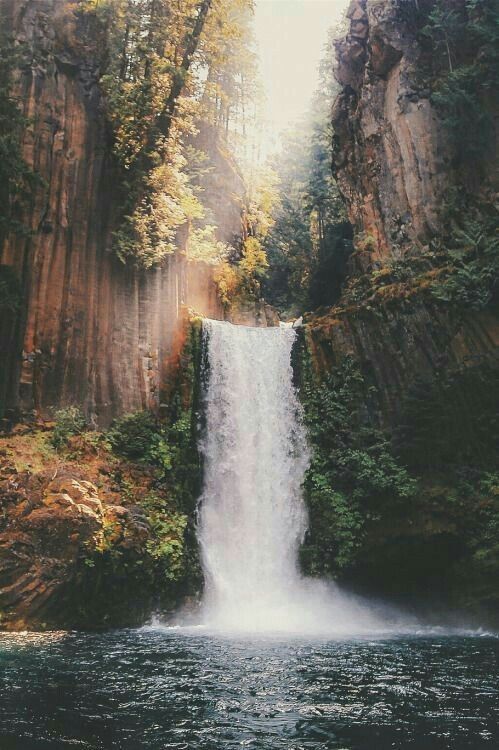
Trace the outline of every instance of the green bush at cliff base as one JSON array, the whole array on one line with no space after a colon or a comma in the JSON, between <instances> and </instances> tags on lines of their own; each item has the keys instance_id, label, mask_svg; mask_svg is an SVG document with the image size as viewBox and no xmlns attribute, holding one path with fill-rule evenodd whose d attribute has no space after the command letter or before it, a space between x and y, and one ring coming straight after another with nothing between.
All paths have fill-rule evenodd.
<instances>
[{"instance_id":1,"label":"green bush at cliff base","mask_svg":"<svg viewBox=\"0 0 499 750\"><path fill-rule=\"evenodd\" d=\"M146 411L139 411L141 412L129 413L114 421L112 426L107 435L109 441L114 451L118 454L134 460L149 460L151 448L158 435L158 429L153 413Z\"/></svg>"},{"instance_id":2,"label":"green bush at cliff base","mask_svg":"<svg viewBox=\"0 0 499 750\"><path fill-rule=\"evenodd\" d=\"M131 460L149 464L158 468L162 476L172 488L176 495L184 495L183 479L190 469L195 469L192 465L192 454L197 454L191 421L190 410L185 410L172 424L160 423L151 412L144 411L128 414L116 420L106 435L114 452Z\"/></svg>"},{"instance_id":3,"label":"green bush at cliff base","mask_svg":"<svg viewBox=\"0 0 499 750\"><path fill-rule=\"evenodd\" d=\"M171 383L171 391L168 396L167 412L160 419L151 412L143 411L128 414L114 421L106 436L114 452L135 462L151 465L157 469L159 480L167 489L179 509L193 515L201 482L201 468L197 445L197 419L196 414L201 347L201 327L197 321L191 323L188 336L180 356L178 368Z\"/></svg>"},{"instance_id":4,"label":"green bush at cliff base","mask_svg":"<svg viewBox=\"0 0 499 750\"><path fill-rule=\"evenodd\" d=\"M156 565L159 566L160 574L172 582L179 581L187 577L192 572L187 569L188 559L186 553L185 535L188 524L188 518L185 514L170 512L165 513L164 509L160 507L152 512L149 516L149 521L151 525L152 537L145 545L148 553Z\"/></svg>"},{"instance_id":5,"label":"green bush at cliff base","mask_svg":"<svg viewBox=\"0 0 499 750\"><path fill-rule=\"evenodd\" d=\"M55 411L55 426L52 434L51 441L53 445L56 449L60 449L67 445L70 437L82 434L85 430L87 426L86 418L78 407L74 405Z\"/></svg>"}]
</instances>

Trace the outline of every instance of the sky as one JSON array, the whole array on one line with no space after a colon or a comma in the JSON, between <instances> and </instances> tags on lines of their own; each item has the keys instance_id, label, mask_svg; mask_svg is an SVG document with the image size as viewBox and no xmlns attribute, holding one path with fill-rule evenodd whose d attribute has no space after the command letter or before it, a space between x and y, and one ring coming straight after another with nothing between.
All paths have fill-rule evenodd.
<instances>
[{"instance_id":1,"label":"sky","mask_svg":"<svg viewBox=\"0 0 499 750\"><path fill-rule=\"evenodd\" d=\"M308 109L311 97L318 81L318 68L329 28L338 24L349 0L256 0L255 30L267 100L267 116L269 124L265 140L269 143L277 137L279 132L300 118Z\"/></svg>"}]
</instances>

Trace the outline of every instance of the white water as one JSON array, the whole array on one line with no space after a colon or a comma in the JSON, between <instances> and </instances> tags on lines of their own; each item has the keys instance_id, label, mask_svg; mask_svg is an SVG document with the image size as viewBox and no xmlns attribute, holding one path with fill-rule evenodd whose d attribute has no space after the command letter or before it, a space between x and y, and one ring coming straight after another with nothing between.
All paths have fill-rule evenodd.
<instances>
[{"instance_id":1,"label":"white water","mask_svg":"<svg viewBox=\"0 0 499 750\"><path fill-rule=\"evenodd\" d=\"M208 362L208 376L206 388L206 430L203 448L205 463L204 488L200 503L198 532L206 584L202 618L208 627L226 631L320 633L346 634L401 629L390 615L341 592L332 585L304 578L298 570L298 552L307 527L307 516L302 496L301 487L309 459L305 430L302 424L300 404L292 382L291 353L296 331L290 327L258 329L207 320L203 323Z\"/></svg>"}]
</instances>

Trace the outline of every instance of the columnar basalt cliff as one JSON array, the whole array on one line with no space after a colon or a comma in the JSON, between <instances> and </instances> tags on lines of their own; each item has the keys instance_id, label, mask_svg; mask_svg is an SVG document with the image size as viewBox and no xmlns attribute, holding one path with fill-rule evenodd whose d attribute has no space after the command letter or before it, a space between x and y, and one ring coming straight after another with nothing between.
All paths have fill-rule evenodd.
<instances>
[{"instance_id":1,"label":"columnar basalt cliff","mask_svg":"<svg viewBox=\"0 0 499 750\"><path fill-rule=\"evenodd\" d=\"M23 153L29 165L38 171L45 184L40 185L25 216L30 236L10 235L1 251L0 262L13 268L22 286L22 300L18 316L2 329L2 366L7 368L0 397L7 409L36 409L45 414L54 406L76 403L99 424L107 424L118 413L157 407L179 329L182 305L191 305L215 318L222 314L209 266L191 267L182 254L171 255L158 267L146 271L124 266L110 250L117 221L116 171L112 161L110 136L106 122L100 82L104 64L102 40L89 19L74 20L68 0L1 0L2 19L22 47L25 62L18 77L17 89L24 111L31 123L23 139Z\"/></svg>"},{"instance_id":2,"label":"columnar basalt cliff","mask_svg":"<svg viewBox=\"0 0 499 750\"><path fill-rule=\"evenodd\" d=\"M345 38L337 42L337 78L342 88L333 112L333 125L335 133L335 174L348 206L350 219L357 232L371 238L371 256L375 259L393 255L394 248L423 247L442 229L441 212L447 191L455 182L448 139L432 97L428 60L437 53L431 44L422 45L421 29L414 20L418 10L426 22L434 3L425 0L421 4L396 0L352 0L347 15L350 30ZM490 180L497 191L497 138L490 136L485 182ZM489 108L496 110L495 98L489 97ZM476 175L469 174L477 189ZM459 0L455 8L465 4Z\"/></svg>"},{"instance_id":3,"label":"columnar basalt cliff","mask_svg":"<svg viewBox=\"0 0 499 750\"><path fill-rule=\"evenodd\" d=\"M336 74L341 87L333 112L334 145L333 168L356 234L350 279L337 306L329 313L309 315L311 340L318 366L325 372L346 354L353 354L365 363L384 398L379 410L381 420L396 418L398 401L416 377L431 377L439 370L474 363L497 353L499 330L495 297L479 308L457 300L452 304L442 303L433 292L435 283L446 275L450 262L444 246L450 241L442 222L443 198L456 185L462 193L477 180L472 171L457 176L446 144L450 139L430 95L431 82L417 25L410 25L402 10L406 4L396 0L352 0L348 10L349 30L347 36L336 43ZM490 133L481 196L493 206L497 193L497 134L493 129ZM427 1L421 16L426 19L434 3ZM435 240L439 250L429 253L431 241ZM493 97L487 104L492 111L497 105Z\"/></svg>"}]
</instances>

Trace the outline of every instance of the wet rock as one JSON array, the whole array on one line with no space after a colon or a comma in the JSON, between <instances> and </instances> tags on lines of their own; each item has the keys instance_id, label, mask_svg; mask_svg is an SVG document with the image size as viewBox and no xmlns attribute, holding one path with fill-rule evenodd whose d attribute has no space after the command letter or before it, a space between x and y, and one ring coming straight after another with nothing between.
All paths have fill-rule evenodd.
<instances>
[{"instance_id":1,"label":"wet rock","mask_svg":"<svg viewBox=\"0 0 499 750\"><path fill-rule=\"evenodd\" d=\"M150 594L140 566L134 568L134 563L144 557L150 529L144 515L120 505L106 501L94 484L66 468L55 478L48 472L35 476L25 473L6 479L0 474L0 506L4 511L0 524L0 606L2 613L1 627L9 629L47 627L100 627L106 622L113 624L132 624L144 618L145 601ZM124 566L121 571L112 565L113 556ZM123 577L128 564L130 572ZM93 571L99 565L99 574Z\"/></svg>"}]
</instances>

